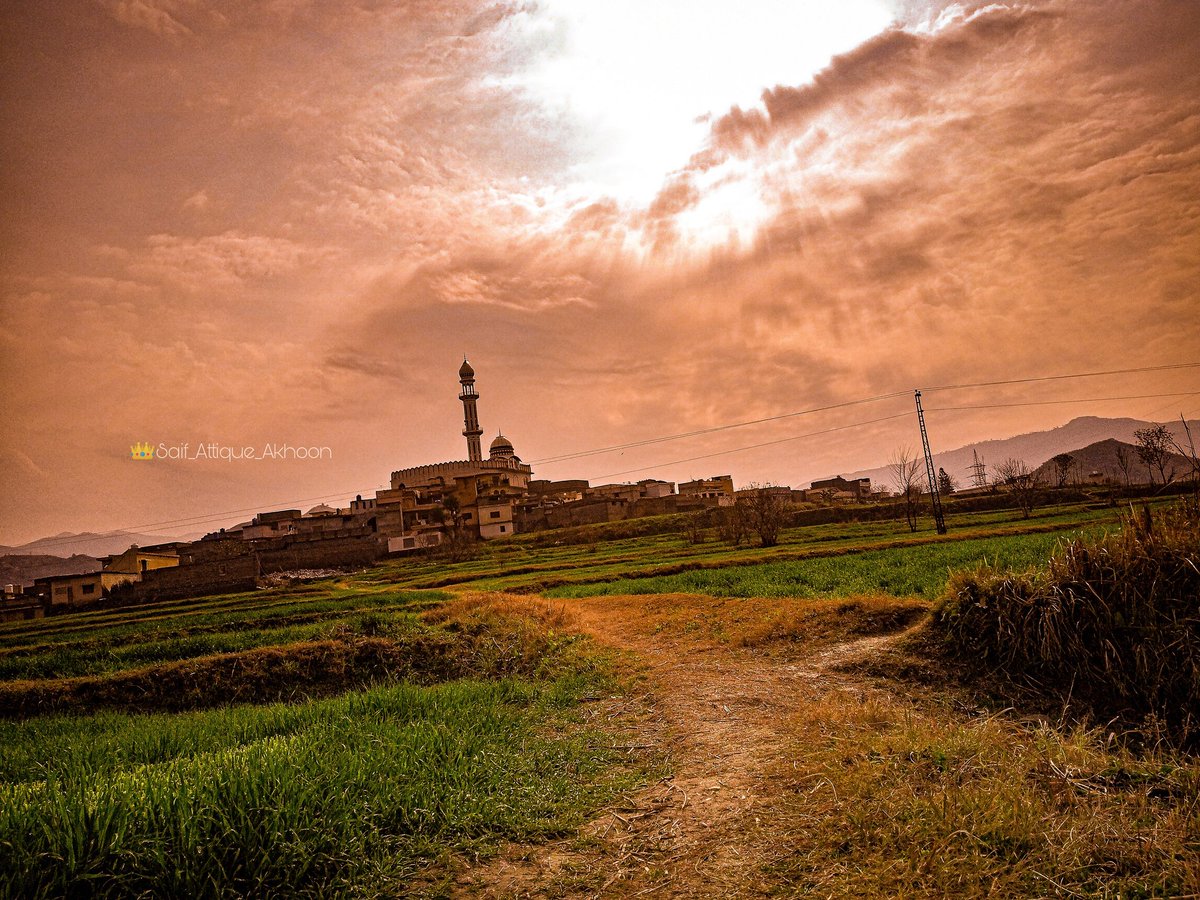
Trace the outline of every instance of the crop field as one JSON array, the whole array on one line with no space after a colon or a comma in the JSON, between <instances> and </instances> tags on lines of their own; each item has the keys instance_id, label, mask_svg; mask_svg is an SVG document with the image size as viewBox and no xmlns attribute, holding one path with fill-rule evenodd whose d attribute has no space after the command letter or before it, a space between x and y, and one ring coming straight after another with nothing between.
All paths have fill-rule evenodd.
<instances>
[{"instance_id":1,"label":"crop field","mask_svg":"<svg viewBox=\"0 0 1200 900\"><path fill-rule=\"evenodd\" d=\"M974 545L967 551L945 550L945 565L937 554L914 564L933 573L918 584L931 597L945 584L946 565L978 562L982 555L1011 557L1012 565L1024 566L1045 558L1044 552L1057 541L1082 531L1116 527L1121 511L1075 504L1043 509L1027 520L1014 517L1010 510L954 516L948 536L936 536L928 522L914 535L899 521L852 522L784 529L777 547L763 549L750 542L734 548L709 534L703 543L693 544L678 532L598 542L546 544L554 533L527 535L486 545L478 558L458 563L405 563L386 566L363 578L376 578L383 584L425 589L455 587L575 596L588 592L574 589L575 585L604 585L588 591L610 594L613 583L666 576L699 570L722 570L828 557L846 557L872 550L899 550L893 560L918 560L908 550L916 546L951 547L963 541L991 539L992 543ZM831 588L835 592L879 591L878 585L861 588L846 584ZM845 562L831 565L838 570Z\"/></svg>"},{"instance_id":2,"label":"crop field","mask_svg":"<svg viewBox=\"0 0 1200 900\"><path fill-rule=\"evenodd\" d=\"M543 838L579 825L584 813L638 780L636 769L615 765L614 734L582 726L575 711L579 696L611 687L606 664L573 636L556 633L554 619L505 614L502 621L480 606L451 621L431 621L420 614L450 598L438 592L351 589L333 583L58 617L0 633L0 703L11 718L0 723L0 894L11 897L63 896L81 891L100 896L326 896L397 889L447 852L476 853L498 841ZM344 651L365 646L390 665L367 667L363 655ZM488 647L481 651L464 631L486 634ZM309 665L314 657L337 662L332 671ZM56 703L74 715L38 715ZM248 702L228 703L241 690ZM75 702L86 686L86 705Z\"/></svg>"},{"instance_id":3,"label":"crop field","mask_svg":"<svg viewBox=\"0 0 1200 900\"><path fill-rule=\"evenodd\" d=\"M402 884L418 871L418 861L500 837L525 840L561 833L615 786L602 772L612 755L601 735L580 731L565 740L543 734L574 698L574 686L567 681L534 684L506 680L488 683L467 681L433 687L391 685L306 704L232 708L169 716L107 716L51 719L0 728L5 783L0 792L0 864L8 897L57 896L89 884L98 895L201 896L235 893L247 896L325 896L353 887L367 891L372 883Z\"/></svg>"},{"instance_id":4,"label":"crop field","mask_svg":"<svg viewBox=\"0 0 1200 900\"><path fill-rule=\"evenodd\" d=\"M1165 746L1140 751L1092 721L1024 717L950 685L916 643L895 640L922 626L953 573L1041 567L1065 540L1120 530L1118 510L1075 505L1040 510L1027 521L1008 511L954 516L945 537L889 520L788 528L774 549L690 539L673 531L606 538L602 529L528 535L488 544L466 561L402 560L336 578L238 594L77 613L0 626L0 896L403 896L687 894L721 882L737 895L926 896L1170 896L1200 892L1200 765Z\"/></svg>"}]
</instances>

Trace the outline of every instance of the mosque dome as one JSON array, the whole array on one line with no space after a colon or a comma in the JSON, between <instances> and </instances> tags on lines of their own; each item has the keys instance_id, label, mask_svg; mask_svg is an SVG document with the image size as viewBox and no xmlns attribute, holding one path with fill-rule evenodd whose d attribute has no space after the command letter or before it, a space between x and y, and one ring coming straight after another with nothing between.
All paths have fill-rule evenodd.
<instances>
[{"instance_id":1,"label":"mosque dome","mask_svg":"<svg viewBox=\"0 0 1200 900\"><path fill-rule=\"evenodd\" d=\"M459 373L460 378L473 377L475 373L473 368L464 356L464 360L460 368Z\"/></svg>"},{"instance_id":2,"label":"mosque dome","mask_svg":"<svg viewBox=\"0 0 1200 900\"><path fill-rule=\"evenodd\" d=\"M303 516L306 517L322 515L335 514L337 510L325 504L320 504L308 510Z\"/></svg>"},{"instance_id":3,"label":"mosque dome","mask_svg":"<svg viewBox=\"0 0 1200 900\"><path fill-rule=\"evenodd\" d=\"M515 449L511 443L503 434L500 434L491 442L489 450L490 457L495 458L499 457L504 458L511 458L515 457Z\"/></svg>"}]
</instances>

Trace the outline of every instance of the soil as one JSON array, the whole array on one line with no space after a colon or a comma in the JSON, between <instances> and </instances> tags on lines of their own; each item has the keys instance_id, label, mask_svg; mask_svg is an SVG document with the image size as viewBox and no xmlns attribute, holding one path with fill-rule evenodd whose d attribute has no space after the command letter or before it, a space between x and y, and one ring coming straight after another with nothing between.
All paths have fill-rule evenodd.
<instances>
[{"instance_id":1,"label":"soil","mask_svg":"<svg viewBox=\"0 0 1200 900\"><path fill-rule=\"evenodd\" d=\"M805 656L784 657L655 634L653 623L629 614L605 598L574 601L570 607L581 629L603 643L630 652L645 666L645 694L592 705L591 715L636 724L636 742L625 749L665 755L672 775L647 787L586 825L578 837L537 846L509 846L498 857L459 873L453 896L487 898L550 897L764 897L772 886L764 871L779 848L771 826L780 792L771 779L795 734L788 722L804 708L831 690L858 692L861 699L878 689L860 678L834 669L876 651L895 636L874 636L818 649Z\"/></svg>"}]
</instances>

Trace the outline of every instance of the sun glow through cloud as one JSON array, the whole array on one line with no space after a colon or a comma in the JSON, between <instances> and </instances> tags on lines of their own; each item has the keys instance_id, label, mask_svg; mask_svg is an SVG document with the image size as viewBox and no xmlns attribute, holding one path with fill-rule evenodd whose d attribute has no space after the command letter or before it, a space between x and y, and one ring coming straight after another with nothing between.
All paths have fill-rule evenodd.
<instances>
[{"instance_id":1,"label":"sun glow through cloud","mask_svg":"<svg viewBox=\"0 0 1200 900\"><path fill-rule=\"evenodd\" d=\"M573 168L572 176L595 192L635 204L648 204L663 186L664 179L703 147L712 119L734 106L757 106L764 90L779 84L802 85L836 56L885 29L893 20L888 7L874 0L846 0L837 4L764 0L738 4L685 0L585 2L581 0L546 0L518 26L544 46L543 54L529 68L508 80L509 85L524 89L550 112L568 117L584 130L591 155ZM706 210L740 212L753 203L745 189L728 189L730 204L705 202ZM692 210L691 224L707 230L719 220L698 221L699 210Z\"/></svg>"},{"instance_id":2,"label":"sun glow through cloud","mask_svg":"<svg viewBox=\"0 0 1200 900\"><path fill-rule=\"evenodd\" d=\"M11 51L0 57L7 93L0 176L0 378L10 414L0 444L0 540L10 544L70 527L95 529L377 486L392 470L461 453L455 373L465 350L480 367L485 429L504 428L527 459L675 433L918 386L1133 366L1192 360L1200 343L1200 117L1200 20L1183 0L781 0L713 3L709 0L439 0L107 1L0 4ZM538 477L573 478L644 467L646 476L679 481L727 470L737 480L790 484L879 465L912 435L903 420L797 444L711 457L726 445L699 437L678 454L631 450L620 460L538 466ZM129 469L133 441L334 446L333 465L301 470L209 470ZM934 414L940 447L1062 425L1065 410L1041 406ZM1195 417L1197 400L1169 406L1157 401L1079 408L1077 415ZM1155 375L1096 396L1197 390L1191 370ZM962 400L997 403L1047 398L1012 388Z\"/></svg>"}]
</instances>

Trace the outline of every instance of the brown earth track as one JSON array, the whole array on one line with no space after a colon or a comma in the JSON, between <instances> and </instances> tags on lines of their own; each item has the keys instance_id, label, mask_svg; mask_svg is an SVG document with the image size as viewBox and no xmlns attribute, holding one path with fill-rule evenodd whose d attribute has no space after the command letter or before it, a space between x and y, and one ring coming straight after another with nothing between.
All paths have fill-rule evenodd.
<instances>
[{"instance_id":1,"label":"brown earth track","mask_svg":"<svg viewBox=\"0 0 1200 900\"><path fill-rule=\"evenodd\" d=\"M594 706L591 715L636 725L637 742L628 749L666 754L673 774L644 789L586 825L579 837L535 847L510 846L498 858L460 873L453 894L464 897L764 897L772 886L763 869L780 850L771 828L782 793L773 780L794 731L788 724L800 710L831 690L861 692L862 697L878 689L832 668L871 652L894 638L890 635L866 637L813 650L804 656L783 657L656 634L653 622L630 612L640 600L605 597L570 601L567 607L581 629L603 643L633 653L645 667L646 694Z\"/></svg>"}]
</instances>

